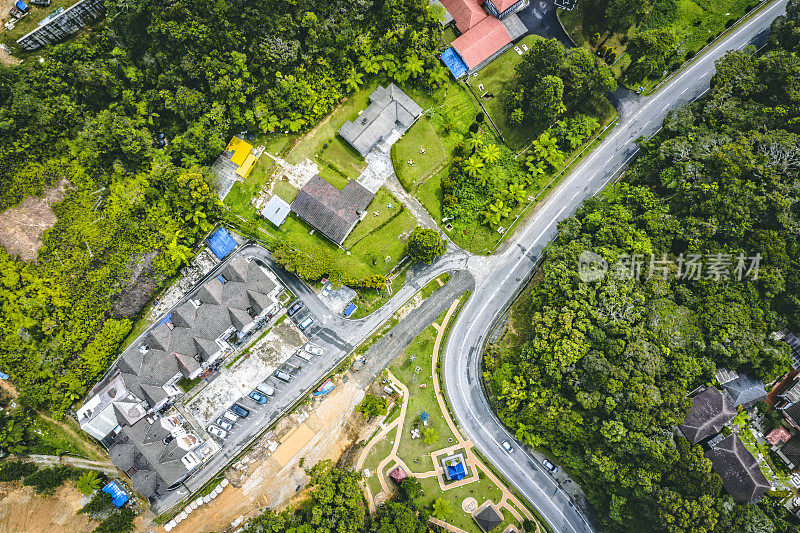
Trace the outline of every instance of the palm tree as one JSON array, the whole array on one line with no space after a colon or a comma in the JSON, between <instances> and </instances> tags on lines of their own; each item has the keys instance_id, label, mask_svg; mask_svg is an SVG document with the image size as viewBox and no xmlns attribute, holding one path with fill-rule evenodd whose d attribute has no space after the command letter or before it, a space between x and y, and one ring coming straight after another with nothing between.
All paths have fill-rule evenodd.
<instances>
[{"instance_id":1,"label":"palm tree","mask_svg":"<svg viewBox=\"0 0 800 533\"><path fill-rule=\"evenodd\" d=\"M492 164L498 161L500 157L501 153L500 149L497 145L493 144L488 144L481 148L479 154L487 163Z\"/></svg>"},{"instance_id":2,"label":"palm tree","mask_svg":"<svg viewBox=\"0 0 800 533\"><path fill-rule=\"evenodd\" d=\"M419 58L416 54L411 54L406 60L404 66L405 70L409 73L412 78L416 79L419 75L423 73L424 69L424 61Z\"/></svg>"},{"instance_id":3,"label":"palm tree","mask_svg":"<svg viewBox=\"0 0 800 533\"><path fill-rule=\"evenodd\" d=\"M479 149L483 146L483 141L479 134L471 134L464 142L466 148L472 152L474 152Z\"/></svg>"},{"instance_id":4,"label":"palm tree","mask_svg":"<svg viewBox=\"0 0 800 533\"><path fill-rule=\"evenodd\" d=\"M517 125L521 124L524 118L524 113L521 108L516 108L511 112L510 117L510 121L512 125Z\"/></svg>"},{"instance_id":5,"label":"palm tree","mask_svg":"<svg viewBox=\"0 0 800 533\"><path fill-rule=\"evenodd\" d=\"M76 486L81 493L88 496L92 494L95 490L99 488L101 482L96 471L87 471L80 476L76 482Z\"/></svg>"},{"instance_id":6,"label":"palm tree","mask_svg":"<svg viewBox=\"0 0 800 533\"><path fill-rule=\"evenodd\" d=\"M478 157L473 155L468 158L464 164L463 169L470 177L474 178L481 174L485 165L483 161Z\"/></svg>"},{"instance_id":7,"label":"palm tree","mask_svg":"<svg viewBox=\"0 0 800 533\"><path fill-rule=\"evenodd\" d=\"M449 78L447 69L441 66L438 66L430 70L429 75L430 82L434 87L438 87L443 85L448 82Z\"/></svg>"},{"instance_id":8,"label":"palm tree","mask_svg":"<svg viewBox=\"0 0 800 533\"><path fill-rule=\"evenodd\" d=\"M502 219L507 218L510 213L510 208L506 206L502 199L497 199L494 203L489 205L484 213L484 223L487 223L492 226L498 226Z\"/></svg>"},{"instance_id":9,"label":"palm tree","mask_svg":"<svg viewBox=\"0 0 800 533\"><path fill-rule=\"evenodd\" d=\"M520 204L525 198L526 194L524 189L518 184L512 183L506 192L506 200L510 203L516 205Z\"/></svg>"},{"instance_id":10,"label":"palm tree","mask_svg":"<svg viewBox=\"0 0 800 533\"><path fill-rule=\"evenodd\" d=\"M349 91L355 92L362 84L363 82L363 74L359 72L355 69L351 69L348 78L345 83Z\"/></svg>"},{"instance_id":11,"label":"palm tree","mask_svg":"<svg viewBox=\"0 0 800 533\"><path fill-rule=\"evenodd\" d=\"M367 55L369 56L362 57L360 63L361 68L366 72L370 74L375 74L380 71L381 66L379 60L381 56L377 56Z\"/></svg>"}]
</instances>

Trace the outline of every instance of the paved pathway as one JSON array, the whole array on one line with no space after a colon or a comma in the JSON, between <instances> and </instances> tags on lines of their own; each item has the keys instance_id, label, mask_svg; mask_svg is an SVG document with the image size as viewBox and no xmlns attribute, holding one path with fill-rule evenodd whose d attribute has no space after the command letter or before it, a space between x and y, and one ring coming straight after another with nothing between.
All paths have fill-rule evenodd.
<instances>
[{"instance_id":1,"label":"paved pathway","mask_svg":"<svg viewBox=\"0 0 800 533\"><path fill-rule=\"evenodd\" d=\"M38 465L49 466L53 466L64 465L82 469L93 470L98 471L113 476L119 476L120 472L114 464L110 461L94 461L68 456L36 455L30 455L29 458L32 462Z\"/></svg>"},{"instance_id":2,"label":"paved pathway","mask_svg":"<svg viewBox=\"0 0 800 533\"><path fill-rule=\"evenodd\" d=\"M431 453L435 469L422 473L414 473L414 477L423 478L436 477L442 491L460 487L478 480L478 468L502 491L502 498L496 505L510 512L520 524L526 519L532 520L533 516L528 510L482 461L477 458L473 452L473 443L462 436L449 414L447 406L441 393L437 372L438 357L441 345L447 331L447 326L463 298L459 297L452 302L441 324L432 324L438 333L434 343L431 370L435 395L440 409L448 426L457 440L455 444ZM375 435L365 447L356 464L357 471L363 470L366 459L373 447L394 431L395 437L391 451L380 461L375 473L381 486L382 494L387 496L394 491L384 473L389 465L393 467L400 466L407 472L413 472L397 454L402 437L410 394L408 388L389 371L388 379L402 391L403 397L399 416ZM472 473L470 477L457 482L445 485L443 479L444 472L437 458L453 453L457 449L465 449L466 462ZM367 482L363 486L370 511L375 512L375 498ZM456 533L464 531L445 522L432 519L434 523ZM517 509L523 510L524 516L520 515Z\"/></svg>"}]
</instances>

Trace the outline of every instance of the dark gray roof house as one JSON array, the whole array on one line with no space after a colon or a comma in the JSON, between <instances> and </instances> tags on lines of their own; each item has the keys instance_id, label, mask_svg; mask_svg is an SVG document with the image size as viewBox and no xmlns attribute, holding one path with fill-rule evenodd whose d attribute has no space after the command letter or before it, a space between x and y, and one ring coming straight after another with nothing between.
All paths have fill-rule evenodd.
<instances>
[{"instance_id":1,"label":"dark gray roof house","mask_svg":"<svg viewBox=\"0 0 800 533\"><path fill-rule=\"evenodd\" d=\"M487 533L493 530L503 522L503 517L491 502L486 502L473 516L474 520L483 531Z\"/></svg>"},{"instance_id":2,"label":"dark gray roof house","mask_svg":"<svg viewBox=\"0 0 800 533\"><path fill-rule=\"evenodd\" d=\"M708 437L719 433L724 424L733 418L737 414L727 397L715 387L709 387L693 399L693 404L684 421L679 427L682 432L691 443L695 444Z\"/></svg>"},{"instance_id":3,"label":"dark gray roof house","mask_svg":"<svg viewBox=\"0 0 800 533\"><path fill-rule=\"evenodd\" d=\"M308 181L295 198L291 205L291 210L329 239L337 244L341 245L367 208L374 197L372 193L354 180L349 181L341 191L317 175Z\"/></svg>"},{"instance_id":4,"label":"dark gray roof house","mask_svg":"<svg viewBox=\"0 0 800 533\"><path fill-rule=\"evenodd\" d=\"M703 454L713 463L713 469L720 477L726 490L737 503L757 502L771 486L761 471L756 460L736 435L731 434Z\"/></svg>"},{"instance_id":5,"label":"dark gray roof house","mask_svg":"<svg viewBox=\"0 0 800 533\"><path fill-rule=\"evenodd\" d=\"M748 409L752 407L757 403L766 399L767 395L763 382L743 374L734 379L722 385L730 397L734 408L741 405L743 408Z\"/></svg>"},{"instance_id":6,"label":"dark gray roof house","mask_svg":"<svg viewBox=\"0 0 800 533\"><path fill-rule=\"evenodd\" d=\"M422 113L422 108L394 84L390 83L388 87L378 86L370 95L370 105L353 121L348 121L338 130L339 134L363 156L367 154L376 144L386 137L396 128L408 129Z\"/></svg>"}]
</instances>

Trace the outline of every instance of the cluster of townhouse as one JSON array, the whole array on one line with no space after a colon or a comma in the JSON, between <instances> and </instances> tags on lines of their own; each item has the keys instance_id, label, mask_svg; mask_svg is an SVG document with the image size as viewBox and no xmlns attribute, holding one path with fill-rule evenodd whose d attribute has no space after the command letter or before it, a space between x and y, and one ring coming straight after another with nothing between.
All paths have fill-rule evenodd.
<instances>
[{"instance_id":1,"label":"cluster of townhouse","mask_svg":"<svg viewBox=\"0 0 800 533\"><path fill-rule=\"evenodd\" d=\"M181 302L148 331L127 347L103 379L93 388L77 415L80 426L107 448L113 462L130 477L133 488L143 496L149 498L178 486L220 449L217 443L200 427L196 427L174 406L183 393L178 381L214 376L222 360L262 323L279 309L279 299L282 287L272 273L256 261L237 255L186 295Z\"/></svg>"}]
</instances>

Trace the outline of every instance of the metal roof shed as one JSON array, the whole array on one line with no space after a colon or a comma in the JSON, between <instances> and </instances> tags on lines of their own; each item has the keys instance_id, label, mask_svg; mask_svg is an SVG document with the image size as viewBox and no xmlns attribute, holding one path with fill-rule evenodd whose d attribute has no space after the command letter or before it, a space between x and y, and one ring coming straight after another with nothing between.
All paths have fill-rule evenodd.
<instances>
[{"instance_id":1,"label":"metal roof shed","mask_svg":"<svg viewBox=\"0 0 800 533\"><path fill-rule=\"evenodd\" d=\"M290 212L290 205L277 195L273 195L265 206L261 211L261 215L277 227L280 227L288 216Z\"/></svg>"},{"instance_id":2,"label":"metal roof shed","mask_svg":"<svg viewBox=\"0 0 800 533\"><path fill-rule=\"evenodd\" d=\"M223 228L218 228L211 236L206 239L206 242L216 257L221 260L228 256L238 245L231 235Z\"/></svg>"}]
</instances>

